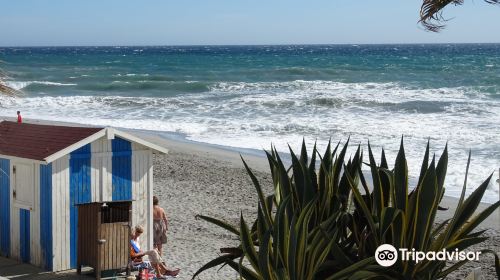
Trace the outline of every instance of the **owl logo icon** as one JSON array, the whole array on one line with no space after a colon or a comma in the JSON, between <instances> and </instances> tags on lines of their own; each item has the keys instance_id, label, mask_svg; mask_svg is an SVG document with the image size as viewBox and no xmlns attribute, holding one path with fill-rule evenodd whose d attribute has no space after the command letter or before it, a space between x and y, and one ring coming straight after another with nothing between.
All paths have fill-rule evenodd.
<instances>
[{"instance_id":1,"label":"owl logo icon","mask_svg":"<svg viewBox=\"0 0 500 280\"><path fill-rule=\"evenodd\" d=\"M397 261L398 257L398 255L397 251L395 247L389 244L383 244L378 247L375 253L375 258L378 264L384 267L388 267L393 265Z\"/></svg>"}]
</instances>

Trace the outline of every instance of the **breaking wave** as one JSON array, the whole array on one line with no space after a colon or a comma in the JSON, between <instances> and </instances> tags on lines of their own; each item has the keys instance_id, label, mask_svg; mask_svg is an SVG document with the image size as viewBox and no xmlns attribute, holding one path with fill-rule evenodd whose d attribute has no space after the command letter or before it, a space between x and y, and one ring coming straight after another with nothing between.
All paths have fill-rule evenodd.
<instances>
[{"instance_id":1,"label":"breaking wave","mask_svg":"<svg viewBox=\"0 0 500 280\"><path fill-rule=\"evenodd\" d=\"M62 83L46 81L6 81L6 85L7 85L12 88L18 90L26 89L33 85L55 86L75 86L78 84L72 83Z\"/></svg>"}]
</instances>

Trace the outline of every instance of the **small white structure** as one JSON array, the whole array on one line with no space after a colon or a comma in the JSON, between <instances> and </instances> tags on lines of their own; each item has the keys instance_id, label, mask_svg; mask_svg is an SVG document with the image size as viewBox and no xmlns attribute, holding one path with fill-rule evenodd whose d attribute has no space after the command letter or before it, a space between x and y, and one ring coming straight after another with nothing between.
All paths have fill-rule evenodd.
<instances>
[{"instance_id":1,"label":"small white structure","mask_svg":"<svg viewBox=\"0 0 500 280\"><path fill-rule=\"evenodd\" d=\"M144 248L152 248L152 215L153 173L152 152L167 153L166 149L124 132L112 128L74 127L18 123L3 121L0 125L0 254L39 266L51 271L58 271L75 268L77 264L77 205L82 203L112 201L132 201L132 225L142 224L145 228L144 237L141 241Z\"/></svg>"}]
</instances>

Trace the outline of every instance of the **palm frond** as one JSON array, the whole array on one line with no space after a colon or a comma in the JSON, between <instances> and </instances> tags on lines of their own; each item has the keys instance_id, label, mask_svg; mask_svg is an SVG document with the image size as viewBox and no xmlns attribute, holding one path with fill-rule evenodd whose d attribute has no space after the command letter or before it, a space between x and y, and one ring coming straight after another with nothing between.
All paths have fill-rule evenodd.
<instances>
[{"instance_id":1,"label":"palm frond","mask_svg":"<svg viewBox=\"0 0 500 280\"><path fill-rule=\"evenodd\" d=\"M16 96L22 94L22 92L11 87L7 85L5 81L10 78L9 77L8 75L4 70L0 69L0 94L4 94L10 96ZM0 61L1 64L4 61Z\"/></svg>"},{"instance_id":2,"label":"palm frond","mask_svg":"<svg viewBox=\"0 0 500 280\"><path fill-rule=\"evenodd\" d=\"M420 18L419 22L423 25L426 30L433 32L438 32L444 28L445 26L444 22L448 21L448 19L444 18L442 13L444 8L450 4L457 5L462 5L464 2L464 0L423 0L423 2L420 11ZM489 4L500 4L500 0L483 0Z\"/></svg>"}]
</instances>

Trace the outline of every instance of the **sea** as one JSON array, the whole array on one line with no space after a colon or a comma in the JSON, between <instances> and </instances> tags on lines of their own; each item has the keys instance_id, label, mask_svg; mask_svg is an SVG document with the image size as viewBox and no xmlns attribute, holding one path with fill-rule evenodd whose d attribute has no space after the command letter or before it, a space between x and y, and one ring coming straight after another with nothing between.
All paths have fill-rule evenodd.
<instances>
[{"instance_id":1,"label":"sea","mask_svg":"<svg viewBox=\"0 0 500 280\"><path fill-rule=\"evenodd\" d=\"M431 153L439 157L447 144L449 151L449 163L446 184L446 195L459 198L463 184L469 150L472 157L466 193L473 191L493 172L493 177L483 201L494 202L499 200L498 176L500 165L500 44L416 44L411 45L287 45L253 46L168 46L62 47L0 47L0 67L9 74L8 85L23 92L21 97L0 96L0 115L14 117L19 109L25 118L60 121L154 131L166 137L175 135L185 140L217 145L243 151L261 151L274 145L278 151L289 154L289 147L297 152L303 139L311 150L315 142L321 154L329 141L344 143L350 138L350 154L360 145L366 155L369 140L379 162L381 150L385 150L391 167L403 137L412 185L418 176L427 141L431 141Z\"/></svg>"}]
</instances>

